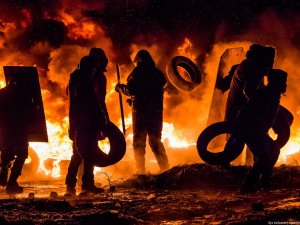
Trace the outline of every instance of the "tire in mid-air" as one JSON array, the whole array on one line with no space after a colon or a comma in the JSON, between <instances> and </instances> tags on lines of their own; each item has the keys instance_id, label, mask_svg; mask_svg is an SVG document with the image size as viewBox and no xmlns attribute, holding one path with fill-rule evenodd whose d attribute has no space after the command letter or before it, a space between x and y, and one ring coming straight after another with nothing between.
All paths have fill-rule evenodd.
<instances>
[{"instance_id":1,"label":"tire in mid-air","mask_svg":"<svg viewBox=\"0 0 300 225\"><path fill-rule=\"evenodd\" d=\"M111 123L109 123L106 128L106 133L110 143L110 150L108 154L106 154L100 150L96 152L93 153L93 160L94 165L100 167L104 167L112 165L118 162L124 157L126 150L126 142L123 134L120 130L115 124Z\"/></svg>"},{"instance_id":2,"label":"tire in mid-air","mask_svg":"<svg viewBox=\"0 0 300 225\"><path fill-rule=\"evenodd\" d=\"M185 92L189 92L193 91L200 85L201 81L201 74L199 69L196 64L189 59L189 58L182 56L177 56L173 58L172 59L167 66L166 73L169 80L175 88L176 88L181 91ZM188 75L189 77L189 81L183 78L178 69L178 67L180 67L184 69Z\"/></svg>"}]
</instances>

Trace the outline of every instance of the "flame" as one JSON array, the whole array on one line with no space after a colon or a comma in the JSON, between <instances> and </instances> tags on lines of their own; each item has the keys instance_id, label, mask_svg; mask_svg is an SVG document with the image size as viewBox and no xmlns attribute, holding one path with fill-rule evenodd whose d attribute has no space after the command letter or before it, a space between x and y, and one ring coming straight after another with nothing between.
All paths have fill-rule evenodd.
<instances>
[{"instance_id":1,"label":"flame","mask_svg":"<svg viewBox=\"0 0 300 225\"><path fill-rule=\"evenodd\" d=\"M72 144L67 134L68 126L68 117L65 117L62 124L46 122L48 134L49 142L47 143L34 143L32 142L28 145L37 153L40 160L40 163L38 173L44 173L45 175L49 175L53 177L60 177L60 168L59 163L63 160L69 160L72 155ZM45 167L45 161L50 158L54 160L52 168L48 169Z\"/></svg>"},{"instance_id":2,"label":"flame","mask_svg":"<svg viewBox=\"0 0 300 225\"><path fill-rule=\"evenodd\" d=\"M67 26L68 30L68 35L70 39L76 40L81 38L82 39L91 39L97 35L97 34L104 35L104 31L101 27L96 24L91 20L84 17L80 20L76 20L73 16L63 11L61 11L58 18L56 18L60 20Z\"/></svg>"},{"instance_id":3,"label":"flame","mask_svg":"<svg viewBox=\"0 0 300 225\"><path fill-rule=\"evenodd\" d=\"M85 39L89 39L93 38L96 34L97 33L96 30L99 29L99 33L103 33L103 30L91 21L89 20L83 20L79 22L81 23L75 23L68 26L69 30L69 37L75 40L79 39L80 38Z\"/></svg>"},{"instance_id":4,"label":"flame","mask_svg":"<svg viewBox=\"0 0 300 225\"><path fill-rule=\"evenodd\" d=\"M291 130L291 136L288 142L281 150L280 156L278 162L278 164L283 164L288 163L290 157L295 154L300 153L300 128L295 128Z\"/></svg>"},{"instance_id":5,"label":"flame","mask_svg":"<svg viewBox=\"0 0 300 225\"><path fill-rule=\"evenodd\" d=\"M178 54L189 58L190 59L194 62L196 62L196 58L197 54L194 53L193 45L192 45L191 41L187 38L185 36L184 43L179 47L178 48Z\"/></svg>"},{"instance_id":6,"label":"flame","mask_svg":"<svg viewBox=\"0 0 300 225\"><path fill-rule=\"evenodd\" d=\"M179 129L175 130L174 124L165 122L163 123L162 140L164 142L168 142L168 146L172 148L187 148L191 146L195 146L197 144L193 141L189 140L187 140L183 134Z\"/></svg>"},{"instance_id":7,"label":"flame","mask_svg":"<svg viewBox=\"0 0 300 225\"><path fill-rule=\"evenodd\" d=\"M5 81L1 80L0 81L0 88L2 88L6 86Z\"/></svg>"}]
</instances>

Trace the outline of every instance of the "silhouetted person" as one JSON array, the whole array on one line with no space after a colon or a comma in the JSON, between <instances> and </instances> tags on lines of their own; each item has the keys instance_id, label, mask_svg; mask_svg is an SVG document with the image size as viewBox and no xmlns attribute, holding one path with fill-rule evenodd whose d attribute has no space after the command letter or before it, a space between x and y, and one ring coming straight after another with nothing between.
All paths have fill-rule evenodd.
<instances>
[{"instance_id":1,"label":"silhouetted person","mask_svg":"<svg viewBox=\"0 0 300 225\"><path fill-rule=\"evenodd\" d=\"M275 48L261 45L257 44L252 44L246 54L246 58L238 65L234 65L231 70L228 76L223 79L222 86L224 92L228 88L228 84L230 83L230 87L227 99L225 113L225 120L228 121L234 121L234 120L242 106L254 95L259 88L263 86L263 79L266 74L273 66L275 55ZM231 144L233 146L242 144L238 140L231 136L226 145L225 151L229 151L232 149ZM228 167L230 164L224 164L223 167ZM248 152L247 150L246 160L248 160Z\"/></svg>"},{"instance_id":2,"label":"silhouetted person","mask_svg":"<svg viewBox=\"0 0 300 225\"><path fill-rule=\"evenodd\" d=\"M256 93L257 89L263 85L263 79L266 74L273 66L275 55L275 48L263 46L258 44L252 44L246 54L246 59L241 62L237 67L233 76L231 83L226 105L225 120L229 121L233 121L241 108L247 101L249 99Z\"/></svg>"},{"instance_id":3,"label":"silhouetted person","mask_svg":"<svg viewBox=\"0 0 300 225\"><path fill-rule=\"evenodd\" d=\"M142 174L146 172L145 166L146 142L146 138L148 134L150 146L157 160L161 171L166 171L169 167L168 160L165 149L161 140L163 120L163 99L164 87L166 84L165 76L156 66L149 52L145 50L140 50L137 54L134 60L137 65L128 77L126 86L123 84L117 85L116 89L118 92L120 88L125 95L131 96L133 127L133 141L134 155L136 163L137 172Z\"/></svg>"},{"instance_id":4,"label":"silhouetted person","mask_svg":"<svg viewBox=\"0 0 300 225\"><path fill-rule=\"evenodd\" d=\"M228 74L224 78L220 79L220 82L218 82L218 89L220 89L223 93L229 90L230 88L231 83L234 75L239 64L235 64L237 65L233 65L230 70Z\"/></svg>"},{"instance_id":5,"label":"silhouetted person","mask_svg":"<svg viewBox=\"0 0 300 225\"><path fill-rule=\"evenodd\" d=\"M80 68L75 70L70 76L70 80L68 86L70 102L70 109L69 113L70 123L69 133L70 137L73 141L73 154L69 165L68 172L66 177L67 193L76 194L76 189L75 188L77 180L76 178L79 166L83 159L84 169L82 179L82 190L87 192L98 193L103 192L103 189L95 186L94 181L94 176L93 172L94 168L92 151L100 150L98 146L98 140L102 138L103 140L103 131L109 120L105 102L106 90L106 78L104 74L108 61L104 51L99 48L91 48L90 55L82 58L80 62Z\"/></svg>"},{"instance_id":6,"label":"silhouetted person","mask_svg":"<svg viewBox=\"0 0 300 225\"><path fill-rule=\"evenodd\" d=\"M25 161L28 156L28 145L26 115L26 104L28 103L23 97L21 89L22 89L21 84L17 81L12 81L5 87L0 90L0 103L1 107L0 118L0 149L1 153L0 170L0 186L6 186L6 192L9 194L15 194L23 192L23 187L19 186L17 179L21 174L23 166ZM13 166L12 166L10 175L8 180L8 172L13 160Z\"/></svg>"},{"instance_id":7,"label":"silhouetted person","mask_svg":"<svg viewBox=\"0 0 300 225\"><path fill-rule=\"evenodd\" d=\"M268 84L257 91L242 108L239 112L235 120L238 127L238 137L244 141L250 149L254 156L254 164L252 169L248 174L241 188L241 192L255 192L259 181L263 188L269 185L272 170L279 156L280 150L276 143L272 140L268 134L268 131L272 126L277 114L279 107L281 94L286 92L287 73L278 69L272 69L268 74Z\"/></svg>"}]
</instances>

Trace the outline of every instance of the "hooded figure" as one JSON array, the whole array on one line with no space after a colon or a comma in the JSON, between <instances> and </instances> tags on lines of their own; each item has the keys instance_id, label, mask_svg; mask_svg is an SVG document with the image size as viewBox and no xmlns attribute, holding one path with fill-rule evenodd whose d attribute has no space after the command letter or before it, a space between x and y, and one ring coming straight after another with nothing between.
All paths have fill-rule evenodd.
<instances>
[{"instance_id":1,"label":"hooded figure","mask_svg":"<svg viewBox=\"0 0 300 225\"><path fill-rule=\"evenodd\" d=\"M265 188L269 186L273 167L278 159L280 149L274 141L270 137L268 134L269 129L271 128L277 115L279 107L281 94L286 93L287 72L277 69L272 69L268 74L268 84L258 90L240 110L235 120L238 128L238 131L236 135L239 139L244 141L250 149L254 156L254 164L252 169L248 174L241 188L241 192L249 192L256 191L258 184Z\"/></svg>"},{"instance_id":2,"label":"hooded figure","mask_svg":"<svg viewBox=\"0 0 300 225\"><path fill-rule=\"evenodd\" d=\"M70 100L69 121L70 119L69 135L71 140L73 140L73 154L69 165L68 172L66 177L67 193L74 194L76 193L77 172L82 160L84 164L84 170L82 178L82 190L87 192L98 193L103 192L103 189L95 186L94 181L94 176L93 172L94 168L93 161L93 156L92 152L96 151L100 151L98 145L98 140L103 138L103 131L109 122L109 118L105 102L106 90L106 78L104 74L108 62L105 54L103 50L99 48L92 48L89 56L84 56L80 62L80 68L75 70L70 76L68 91Z\"/></svg>"},{"instance_id":3,"label":"hooded figure","mask_svg":"<svg viewBox=\"0 0 300 225\"><path fill-rule=\"evenodd\" d=\"M146 172L145 164L146 144L146 137L149 136L149 144L157 160L161 171L166 171L169 167L168 160L165 149L161 140L163 120L163 99L164 87L166 84L166 80L164 75L156 66L149 52L145 50L140 50L137 54L134 60L137 65L128 77L126 86L123 84L117 85L116 90L121 91L126 95L131 97L133 128L133 144L135 160L136 162L137 172L142 174Z\"/></svg>"}]
</instances>

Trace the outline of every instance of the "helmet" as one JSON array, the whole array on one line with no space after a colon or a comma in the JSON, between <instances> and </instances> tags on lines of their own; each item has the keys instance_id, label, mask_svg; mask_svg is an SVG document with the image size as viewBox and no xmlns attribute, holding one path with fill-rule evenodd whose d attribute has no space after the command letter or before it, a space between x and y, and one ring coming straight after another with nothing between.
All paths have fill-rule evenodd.
<instances>
[{"instance_id":1,"label":"helmet","mask_svg":"<svg viewBox=\"0 0 300 225\"><path fill-rule=\"evenodd\" d=\"M272 68L273 66L276 50L274 47L270 46L265 46L258 44L252 44L246 54L247 59L253 60L254 61L258 64L264 67L268 68Z\"/></svg>"}]
</instances>

